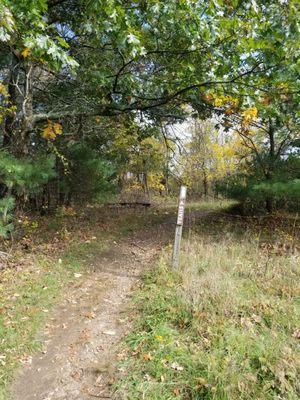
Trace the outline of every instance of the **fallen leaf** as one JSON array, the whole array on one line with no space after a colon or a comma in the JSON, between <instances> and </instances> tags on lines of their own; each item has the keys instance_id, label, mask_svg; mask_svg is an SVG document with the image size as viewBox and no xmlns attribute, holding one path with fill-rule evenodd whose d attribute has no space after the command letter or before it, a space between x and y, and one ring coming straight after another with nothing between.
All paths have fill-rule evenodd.
<instances>
[{"instance_id":1,"label":"fallen leaf","mask_svg":"<svg viewBox=\"0 0 300 400\"><path fill-rule=\"evenodd\" d=\"M300 329L296 329L293 334L292 336L297 339L300 339Z\"/></svg>"},{"instance_id":2,"label":"fallen leaf","mask_svg":"<svg viewBox=\"0 0 300 400\"><path fill-rule=\"evenodd\" d=\"M149 353L147 353L143 355L143 359L147 361L149 361L153 359L153 356Z\"/></svg>"},{"instance_id":3,"label":"fallen leaf","mask_svg":"<svg viewBox=\"0 0 300 400\"><path fill-rule=\"evenodd\" d=\"M85 317L89 319L94 319L96 316L97 315L93 312L88 313L84 314L84 318Z\"/></svg>"},{"instance_id":4,"label":"fallen leaf","mask_svg":"<svg viewBox=\"0 0 300 400\"><path fill-rule=\"evenodd\" d=\"M108 335L116 335L116 332L112 330L107 330L109 331L102 331L103 334Z\"/></svg>"},{"instance_id":5,"label":"fallen leaf","mask_svg":"<svg viewBox=\"0 0 300 400\"><path fill-rule=\"evenodd\" d=\"M176 362L174 362L171 364L171 368L177 371L182 371L185 369Z\"/></svg>"},{"instance_id":6,"label":"fallen leaf","mask_svg":"<svg viewBox=\"0 0 300 400\"><path fill-rule=\"evenodd\" d=\"M19 359L22 364L26 365L30 365L32 362L32 356L26 355L23 356Z\"/></svg>"}]
</instances>

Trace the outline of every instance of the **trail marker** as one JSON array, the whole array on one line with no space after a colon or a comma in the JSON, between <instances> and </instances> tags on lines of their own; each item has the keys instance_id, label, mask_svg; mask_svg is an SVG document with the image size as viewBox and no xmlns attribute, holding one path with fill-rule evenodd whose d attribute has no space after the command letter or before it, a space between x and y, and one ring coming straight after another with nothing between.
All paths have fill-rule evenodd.
<instances>
[{"instance_id":1,"label":"trail marker","mask_svg":"<svg viewBox=\"0 0 300 400\"><path fill-rule=\"evenodd\" d=\"M179 260L180 246L182 234L182 230L184 218L184 213L186 197L187 190L186 186L181 186L180 191L179 200L178 211L176 228L175 233L175 237L173 251L172 261L172 265L173 269L178 269L179 265Z\"/></svg>"}]
</instances>

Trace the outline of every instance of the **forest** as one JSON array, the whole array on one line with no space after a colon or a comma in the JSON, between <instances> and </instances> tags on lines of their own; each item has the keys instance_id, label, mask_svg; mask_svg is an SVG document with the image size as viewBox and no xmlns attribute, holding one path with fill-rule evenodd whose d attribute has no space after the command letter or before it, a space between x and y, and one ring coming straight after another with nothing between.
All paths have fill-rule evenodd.
<instances>
[{"instance_id":1,"label":"forest","mask_svg":"<svg viewBox=\"0 0 300 400\"><path fill-rule=\"evenodd\" d=\"M295 0L0 0L0 400L88 400L93 398L134 399L294 400L300 397L299 372L300 309L299 305L300 225L300 2ZM188 188L179 270L172 270L170 262L175 230L178 195L181 185Z\"/></svg>"}]
</instances>

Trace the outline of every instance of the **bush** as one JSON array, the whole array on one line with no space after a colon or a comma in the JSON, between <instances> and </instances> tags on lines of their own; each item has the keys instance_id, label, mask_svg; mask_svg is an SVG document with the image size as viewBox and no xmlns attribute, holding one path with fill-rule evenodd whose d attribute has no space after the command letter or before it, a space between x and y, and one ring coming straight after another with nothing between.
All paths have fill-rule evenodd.
<instances>
[{"instance_id":1,"label":"bush","mask_svg":"<svg viewBox=\"0 0 300 400\"><path fill-rule=\"evenodd\" d=\"M6 237L13 228L12 219L14 218L12 213L17 199L25 201L28 200L29 196L41 192L45 184L56 175L54 170L55 162L54 156L42 156L31 159L18 159L4 151L0 152L0 181L1 189L0 210L0 237Z\"/></svg>"},{"instance_id":2,"label":"bush","mask_svg":"<svg viewBox=\"0 0 300 400\"><path fill-rule=\"evenodd\" d=\"M90 148L86 143L75 143L70 147L67 155L69 168L68 174L63 176L61 182L61 190L64 195L70 198L74 198L75 197L80 200L93 200L115 191L116 187L114 183L116 172L115 166L108 160L102 157L97 150Z\"/></svg>"},{"instance_id":3,"label":"bush","mask_svg":"<svg viewBox=\"0 0 300 400\"><path fill-rule=\"evenodd\" d=\"M270 211L274 209L291 209L295 210L299 209L300 191L300 158L291 155L288 159L277 162L271 175L271 179L266 179L266 176L262 174L260 166L256 165L251 168L251 173L243 172L227 177L225 181L220 182L216 185L218 192L226 196L239 201L244 212Z\"/></svg>"}]
</instances>

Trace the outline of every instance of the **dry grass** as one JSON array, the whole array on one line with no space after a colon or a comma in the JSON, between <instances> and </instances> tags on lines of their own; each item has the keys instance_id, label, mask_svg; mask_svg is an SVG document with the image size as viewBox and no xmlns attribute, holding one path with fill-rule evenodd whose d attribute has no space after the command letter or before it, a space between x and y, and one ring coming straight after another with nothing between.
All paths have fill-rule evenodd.
<instances>
[{"instance_id":1,"label":"dry grass","mask_svg":"<svg viewBox=\"0 0 300 400\"><path fill-rule=\"evenodd\" d=\"M165 400L175 398L182 399L251 400L297 400L300 395L299 373L300 369L299 347L300 327L300 309L299 305L300 283L300 260L296 245L295 226L284 230L284 225L277 224L275 231L272 220L247 222L241 219L237 221L230 217L214 214L214 225L209 217L199 219L189 237L184 241L181 268L178 274L171 274L169 267L169 250L162 259L159 266L146 281L138 296L140 314L134 332L128 336L127 341L130 350L125 365L129 372L119 386L122 396L131 400L144 398L148 400L157 399Z\"/></svg>"}]
</instances>

